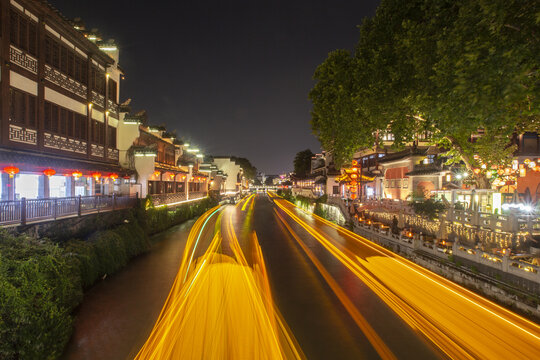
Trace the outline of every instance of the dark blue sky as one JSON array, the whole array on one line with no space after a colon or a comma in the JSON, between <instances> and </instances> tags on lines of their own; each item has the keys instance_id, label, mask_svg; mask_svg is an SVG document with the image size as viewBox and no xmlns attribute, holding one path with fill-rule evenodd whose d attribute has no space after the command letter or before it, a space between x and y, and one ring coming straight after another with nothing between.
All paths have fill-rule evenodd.
<instances>
[{"instance_id":1,"label":"dark blue sky","mask_svg":"<svg viewBox=\"0 0 540 360\"><path fill-rule=\"evenodd\" d=\"M358 38L358 26L364 17L374 15L378 0L334 1L303 0L247 1L156 1L96 0L90 1L50 0L67 18L82 17L88 28L99 28L106 38L115 38L120 48L120 63L126 71L126 77L121 86L121 99L132 98L133 110L147 109L151 124L165 124L169 130L176 129L180 137L200 147L204 154L245 156L260 170L272 175L291 170L295 153L308 148L315 152L320 150L318 141L311 133L309 122L311 105L307 97L313 85L312 75L317 65L325 59L328 52L338 48L353 48Z\"/></svg>"}]
</instances>

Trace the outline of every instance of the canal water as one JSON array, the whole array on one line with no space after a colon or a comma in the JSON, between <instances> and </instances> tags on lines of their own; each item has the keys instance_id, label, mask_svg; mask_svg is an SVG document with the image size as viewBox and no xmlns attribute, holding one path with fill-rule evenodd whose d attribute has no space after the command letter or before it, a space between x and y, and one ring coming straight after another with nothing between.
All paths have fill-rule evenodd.
<instances>
[{"instance_id":1,"label":"canal water","mask_svg":"<svg viewBox=\"0 0 540 360\"><path fill-rule=\"evenodd\" d=\"M62 359L67 360L90 360L101 359L114 360L133 359L151 331L169 292L179 267L189 231L195 221L188 221L152 238L152 250L134 259L121 271L100 281L85 294L84 300L76 312L75 330Z\"/></svg>"}]
</instances>

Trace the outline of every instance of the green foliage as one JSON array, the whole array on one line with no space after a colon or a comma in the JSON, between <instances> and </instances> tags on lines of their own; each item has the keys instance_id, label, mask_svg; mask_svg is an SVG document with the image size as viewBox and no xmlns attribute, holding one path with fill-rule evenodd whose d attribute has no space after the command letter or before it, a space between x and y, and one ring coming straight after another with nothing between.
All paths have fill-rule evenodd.
<instances>
[{"instance_id":1,"label":"green foliage","mask_svg":"<svg viewBox=\"0 0 540 360\"><path fill-rule=\"evenodd\" d=\"M55 359L60 357L72 331L72 311L81 302L83 289L89 287L105 275L113 274L122 268L132 257L149 250L148 234L161 230L201 214L217 204L215 200L209 198L179 207L174 211L152 208L147 211L137 208L126 218L124 213L124 223L116 226L101 227L86 239L72 239L57 245L46 239L37 240L23 235L14 236L0 230L0 359ZM113 212L109 216L117 216Z\"/></svg>"},{"instance_id":2,"label":"green foliage","mask_svg":"<svg viewBox=\"0 0 540 360\"><path fill-rule=\"evenodd\" d=\"M383 0L374 17L366 20L361 26L359 39L353 57L343 49L330 53L326 61L317 68L314 77L317 82L309 95L313 103L312 126L324 149L332 151L338 166L348 161L356 149L371 147L375 141L373 133L391 130L397 147L411 141L418 132L429 131L433 134L433 142L445 147L450 162L463 161L469 170L480 167L480 159L490 170L491 165L501 165L510 161L514 148L509 144L513 132L536 131L540 128L540 56L540 19L540 3L536 0L439 0L415 0L411 1ZM474 179L479 187L490 185L483 169ZM483 136L477 141L471 142L470 137L481 128Z\"/></svg>"},{"instance_id":3,"label":"green foliage","mask_svg":"<svg viewBox=\"0 0 540 360\"><path fill-rule=\"evenodd\" d=\"M297 195L294 202L296 205L305 210L308 210L315 202L315 200L310 198L299 195Z\"/></svg>"},{"instance_id":4,"label":"green foliage","mask_svg":"<svg viewBox=\"0 0 540 360\"><path fill-rule=\"evenodd\" d=\"M316 203L315 206L313 213L318 216L322 217L322 218L326 219L328 218L328 214L326 210L321 206L321 203Z\"/></svg>"},{"instance_id":5,"label":"green foliage","mask_svg":"<svg viewBox=\"0 0 540 360\"><path fill-rule=\"evenodd\" d=\"M199 201L183 204L179 206L174 210L169 210L167 207L159 208L150 207L146 212L144 217L145 219L146 230L148 234L153 234L164 230L170 227L181 223L194 217L202 215L205 211L217 205L217 200L213 198L208 197Z\"/></svg>"},{"instance_id":6,"label":"green foliage","mask_svg":"<svg viewBox=\"0 0 540 360\"><path fill-rule=\"evenodd\" d=\"M306 149L297 153L294 160L294 171L296 176L301 178L307 176L311 171L311 159L314 155L310 149Z\"/></svg>"},{"instance_id":7,"label":"green foliage","mask_svg":"<svg viewBox=\"0 0 540 360\"><path fill-rule=\"evenodd\" d=\"M399 222L396 216L393 216L392 220L391 229L392 233L398 235L400 231L398 224Z\"/></svg>"},{"instance_id":8,"label":"green foliage","mask_svg":"<svg viewBox=\"0 0 540 360\"><path fill-rule=\"evenodd\" d=\"M295 199L295 198L292 194L292 190L288 189L278 189L277 194L286 200L291 202L294 203Z\"/></svg>"},{"instance_id":9,"label":"green foliage","mask_svg":"<svg viewBox=\"0 0 540 360\"><path fill-rule=\"evenodd\" d=\"M0 359L54 359L61 355L72 331L72 323L71 310L81 301L82 293L78 277L74 274L72 266L60 248L46 240L39 242L25 236L14 236L2 231L0 235Z\"/></svg>"},{"instance_id":10,"label":"green foliage","mask_svg":"<svg viewBox=\"0 0 540 360\"><path fill-rule=\"evenodd\" d=\"M316 203L322 203L326 204L328 199L328 196L329 195L325 194L316 199Z\"/></svg>"},{"instance_id":11,"label":"green foliage","mask_svg":"<svg viewBox=\"0 0 540 360\"><path fill-rule=\"evenodd\" d=\"M247 158L235 157L231 157L231 160L235 161L236 164L240 165L243 170L244 175L247 179L252 180L254 180L257 173L257 168L253 166Z\"/></svg>"},{"instance_id":12,"label":"green foliage","mask_svg":"<svg viewBox=\"0 0 540 360\"><path fill-rule=\"evenodd\" d=\"M435 199L431 198L423 201L415 201L410 203L410 205L413 209L416 214L426 217L430 219L437 219L440 213L446 210L445 204L441 201L433 200Z\"/></svg>"}]
</instances>

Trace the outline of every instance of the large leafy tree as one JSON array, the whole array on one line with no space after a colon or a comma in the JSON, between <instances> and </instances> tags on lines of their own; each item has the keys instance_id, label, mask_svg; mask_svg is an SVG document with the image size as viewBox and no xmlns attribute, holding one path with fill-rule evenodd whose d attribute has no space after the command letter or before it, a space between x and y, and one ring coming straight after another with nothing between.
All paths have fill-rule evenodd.
<instances>
[{"instance_id":1,"label":"large leafy tree","mask_svg":"<svg viewBox=\"0 0 540 360\"><path fill-rule=\"evenodd\" d=\"M429 130L434 134L433 142L445 146L451 161L463 161L469 169L480 168L480 162L486 164L486 170L475 175L477 184L483 187L488 185L485 173L493 165L500 165L510 160L514 148L509 145L512 133L539 129L540 54L540 2L533 0L413 0L406 2L395 0L383 0L375 16L362 24L354 57L335 65L335 53L331 53L326 61L315 72L316 85L310 94L313 105L312 126L324 148L338 154L338 164L348 159L357 148L368 147L368 133L391 128L398 146L410 141L418 131ZM358 124L340 123L339 114L350 114L353 108L355 117L348 116ZM345 141L334 135L344 131L349 135ZM345 84L353 84L344 95L342 89ZM472 142L470 137L479 132L483 135Z\"/></svg>"},{"instance_id":2,"label":"large leafy tree","mask_svg":"<svg viewBox=\"0 0 540 360\"><path fill-rule=\"evenodd\" d=\"M311 159L314 155L310 149L306 149L297 153L294 160L294 172L297 177L305 177L310 173L311 169Z\"/></svg>"},{"instance_id":3,"label":"large leafy tree","mask_svg":"<svg viewBox=\"0 0 540 360\"><path fill-rule=\"evenodd\" d=\"M231 160L235 161L236 164L240 165L240 166L243 170L244 175L246 178L250 180L254 180L257 173L257 168L253 166L247 158L237 157L231 157Z\"/></svg>"}]
</instances>

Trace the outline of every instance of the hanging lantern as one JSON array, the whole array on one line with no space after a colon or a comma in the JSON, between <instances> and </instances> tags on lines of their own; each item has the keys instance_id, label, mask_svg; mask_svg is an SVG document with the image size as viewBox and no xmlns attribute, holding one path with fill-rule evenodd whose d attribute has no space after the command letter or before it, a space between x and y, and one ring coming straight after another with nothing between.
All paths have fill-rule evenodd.
<instances>
[{"instance_id":1,"label":"hanging lantern","mask_svg":"<svg viewBox=\"0 0 540 360\"><path fill-rule=\"evenodd\" d=\"M171 180L174 179L175 176L176 175L171 173L169 176Z\"/></svg>"},{"instance_id":2,"label":"hanging lantern","mask_svg":"<svg viewBox=\"0 0 540 360\"><path fill-rule=\"evenodd\" d=\"M534 169L536 167L536 163L534 161L530 161L532 162L529 162L528 166L530 167L528 168Z\"/></svg>"},{"instance_id":3,"label":"hanging lantern","mask_svg":"<svg viewBox=\"0 0 540 360\"><path fill-rule=\"evenodd\" d=\"M186 176L182 176L182 180L185 180L186 178Z\"/></svg>"},{"instance_id":4,"label":"hanging lantern","mask_svg":"<svg viewBox=\"0 0 540 360\"><path fill-rule=\"evenodd\" d=\"M500 169L497 171L498 175L503 175L504 174L504 170Z\"/></svg>"},{"instance_id":5,"label":"hanging lantern","mask_svg":"<svg viewBox=\"0 0 540 360\"><path fill-rule=\"evenodd\" d=\"M487 167L487 165L486 164L482 164L481 167L482 169L486 169Z\"/></svg>"},{"instance_id":6,"label":"hanging lantern","mask_svg":"<svg viewBox=\"0 0 540 360\"><path fill-rule=\"evenodd\" d=\"M509 175L510 173L510 168L505 168L504 173L505 175Z\"/></svg>"},{"instance_id":7,"label":"hanging lantern","mask_svg":"<svg viewBox=\"0 0 540 360\"><path fill-rule=\"evenodd\" d=\"M10 178L13 178L15 174L19 173L19 168L18 168L14 166L8 166L3 168L3 171L8 174Z\"/></svg>"},{"instance_id":8,"label":"hanging lantern","mask_svg":"<svg viewBox=\"0 0 540 360\"><path fill-rule=\"evenodd\" d=\"M82 176L82 173L79 171L74 171L74 173L73 171L71 175L76 179L76 180Z\"/></svg>"},{"instance_id":9,"label":"hanging lantern","mask_svg":"<svg viewBox=\"0 0 540 360\"><path fill-rule=\"evenodd\" d=\"M352 164L353 166L357 166L358 165L358 161L356 160L352 160Z\"/></svg>"},{"instance_id":10,"label":"hanging lantern","mask_svg":"<svg viewBox=\"0 0 540 360\"><path fill-rule=\"evenodd\" d=\"M539 170L540 172L540 165L537 165L534 169L534 171L538 172Z\"/></svg>"},{"instance_id":11,"label":"hanging lantern","mask_svg":"<svg viewBox=\"0 0 540 360\"><path fill-rule=\"evenodd\" d=\"M479 174L481 170L479 168L475 168L473 171L474 173L478 175Z\"/></svg>"},{"instance_id":12,"label":"hanging lantern","mask_svg":"<svg viewBox=\"0 0 540 360\"><path fill-rule=\"evenodd\" d=\"M155 176L153 177L159 177L161 173L159 172L161 171L156 171L158 170L154 171L153 175Z\"/></svg>"},{"instance_id":13,"label":"hanging lantern","mask_svg":"<svg viewBox=\"0 0 540 360\"><path fill-rule=\"evenodd\" d=\"M358 172L358 168L356 167L352 167L351 170L353 172Z\"/></svg>"},{"instance_id":14,"label":"hanging lantern","mask_svg":"<svg viewBox=\"0 0 540 360\"><path fill-rule=\"evenodd\" d=\"M358 175L354 173L352 175L351 173L351 178L354 179L358 178Z\"/></svg>"},{"instance_id":15,"label":"hanging lantern","mask_svg":"<svg viewBox=\"0 0 540 360\"><path fill-rule=\"evenodd\" d=\"M114 173L110 173L112 174L109 174L109 178L113 180L114 181L118 178L118 174Z\"/></svg>"},{"instance_id":16,"label":"hanging lantern","mask_svg":"<svg viewBox=\"0 0 540 360\"><path fill-rule=\"evenodd\" d=\"M50 177L56 174L56 171L54 169L48 168L43 171L43 174L49 177Z\"/></svg>"},{"instance_id":17,"label":"hanging lantern","mask_svg":"<svg viewBox=\"0 0 540 360\"><path fill-rule=\"evenodd\" d=\"M350 184L352 186L356 186L357 184L357 182L355 181L351 181Z\"/></svg>"},{"instance_id":18,"label":"hanging lantern","mask_svg":"<svg viewBox=\"0 0 540 360\"><path fill-rule=\"evenodd\" d=\"M532 161L529 159L525 159L524 162L526 164L528 164Z\"/></svg>"},{"instance_id":19,"label":"hanging lantern","mask_svg":"<svg viewBox=\"0 0 540 360\"><path fill-rule=\"evenodd\" d=\"M101 178L102 174L99 172L93 172L91 175L96 181L100 180L98 179Z\"/></svg>"}]
</instances>

